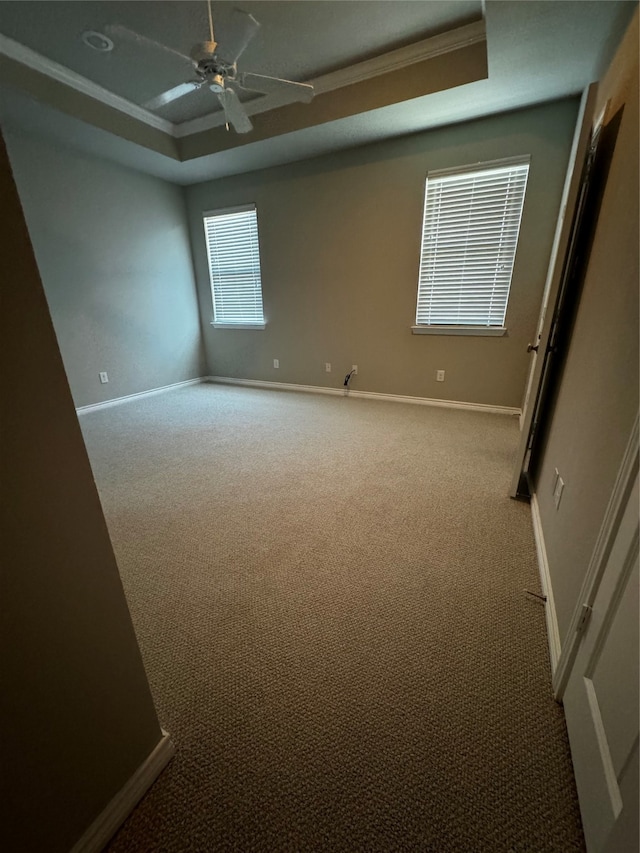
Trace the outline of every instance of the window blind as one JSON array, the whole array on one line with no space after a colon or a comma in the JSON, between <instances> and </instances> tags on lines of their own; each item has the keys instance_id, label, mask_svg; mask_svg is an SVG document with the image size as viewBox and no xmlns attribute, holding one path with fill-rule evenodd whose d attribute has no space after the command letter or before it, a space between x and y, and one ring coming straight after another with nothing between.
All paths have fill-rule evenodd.
<instances>
[{"instance_id":1,"label":"window blind","mask_svg":"<svg viewBox=\"0 0 640 853\"><path fill-rule=\"evenodd\" d=\"M234 325L263 325L264 321L256 207L231 210L204 215L204 225L214 309L214 323Z\"/></svg>"},{"instance_id":2,"label":"window blind","mask_svg":"<svg viewBox=\"0 0 640 853\"><path fill-rule=\"evenodd\" d=\"M505 318L522 213L529 166L527 161L498 166L474 167L449 173L432 173L427 175L416 318L417 325L503 326Z\"/></svg>"}]
</instances>

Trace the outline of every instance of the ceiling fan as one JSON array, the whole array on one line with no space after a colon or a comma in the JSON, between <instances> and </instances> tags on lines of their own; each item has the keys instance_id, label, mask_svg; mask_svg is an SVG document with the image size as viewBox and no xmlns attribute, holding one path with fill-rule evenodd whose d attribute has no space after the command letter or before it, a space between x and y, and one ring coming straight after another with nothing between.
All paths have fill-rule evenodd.
<instances>
[{"instance_id":1,"label":"ceiling fan","mask_svg":"<svg viewBox=\"0 0 640 853\"><path fill-rule=\"evenodd\" d=\"M253 16L237 8L233 10L230 28L224 44L220 45L215 41L211 8L211 0L207 0L209 20L209 40L197 44L191 49L189 57L169 47L118 24L110 25L106 28L111 34L161 49L176 56L192 65L196 77L171 88L144 104L147 109L156 110L207 86L218 98L224 113L227 130L231 124L237 133L246 133L254 127L238 95L238 90L267 94L283 95L288 102L297 101L309 102L314 97L313 85L237 70L237 61L259 30L260 24Z\"/></svg>"}]
</instances>

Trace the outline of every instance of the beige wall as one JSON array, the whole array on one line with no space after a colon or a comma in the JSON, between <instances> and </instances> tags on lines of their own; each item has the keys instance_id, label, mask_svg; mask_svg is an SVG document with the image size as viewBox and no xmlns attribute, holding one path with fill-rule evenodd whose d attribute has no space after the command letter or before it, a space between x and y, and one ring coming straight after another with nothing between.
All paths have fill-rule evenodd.
<instances>
[{"instance_id":1,"label":"beige wall","mask_svg":"<svg viewBox=\"0 0 640 853\"><path fill-rule=\"evenodd\" d=\"M525 347L534 334L578 103L573 99L437 130L294 164L205 183L186 189L209 372L224 376L338 387L354 362L360 369L351 386L361 390L520 407L528 361ZM530 153L531 169L507 321L509 332L505 338L475 337L413 336L410 331L415 315L424 186L426 171ZM201 217L202 211L250 202L257 203L267 330L224 330L211 328L212 310ZM435 383L435 369L446 370L446 383ZM324 362L332 362L333 373L325 373ZM273 358L280 359L280 370L273 369Z\"/></svg>"},{"instance_id":2,"label":"beige wall","mask_svg":"<svg viewBox=\"0 0 640 853\"><path fill-rule=\"evenodd\" d=\"M15 131L6 133L10 158L76 406L94 403L200 376L205 370L183 191L180 187ZM110 383L101 385L98 372L107 371Z\"/></svg>"},{"instance_id":3,"label":"beige wall","mask_svg":"<svg viewBox=\"0 0 640 853\"><path fill-rule=\"evenodd\" d=\"M536 482L536 487L561 637L564 640L638 407L639 314L638 213L638 23L637 14L599 90L597 115L610 97L609 122L623 108L622 118L597 225L570 344L553 413L550 429ZM555 467L566 483L559 509L555 508L552 495Z\"/></svg>"},{"instance_id":4,"label":"beige wall","mask_svg":"<svg viewBox=\"0 0 640 853\"><path fill-rule=\"evenodd\" d=\"M66 853L159 742L161 735L111 546L22 213L0 137L0 205L3 240L2 283L2 552L0 641L2 677L1 709L3 800L2 849L24 853Z\"/></svg>"}]
</instances>

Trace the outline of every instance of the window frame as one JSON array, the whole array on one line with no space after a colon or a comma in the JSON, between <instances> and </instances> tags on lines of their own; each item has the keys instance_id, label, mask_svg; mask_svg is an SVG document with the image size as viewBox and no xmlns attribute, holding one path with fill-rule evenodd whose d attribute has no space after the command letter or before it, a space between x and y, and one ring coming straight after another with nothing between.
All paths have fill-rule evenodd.
<instances>
[{"instance_id":1,"label":"window frame","mask_svg":"<svg viewBox=\"0 0 640 853\"><path fill-rule=\"evenodd\" d=\"M413 334L459 335L478 336L504 336L507 332L506 319L514 273L530 170L531 155L521 155L489 161L483 161L456 167L428 171L425 180L424 198L420 237L420 259L415 309L415 324L410 327ZM494 324L434 323L430 324L418 322L420 304L421 288L423 284L423 265L425 254L425 231L427 212L429 180L440 179L448 177L470 175L479 172L497 171L521 166L526 166L522 196L522 205L515 235L515 243L513 253L513 260L504 307L504 316L502 324Z\"/></svg>"},{"instance_id":2,"label":"window frame","mask_svg":"<svg viewBox=\"0 0 640 853\"><path fill-rule=\"evenodd\" d=\"M215 328L245 330L262 330L266 328L266 319L264 311L264 306L262 280L262 259L260 246L257 205L253 203L202 211L202 219L206 254L207 258L207 270L212 301L213 320L209 323ZM230 215L250 211L255 211L255 230L258 252L259 280L260 303L262 310L262 320L254 322L250 321L233 322L216 319L216 302L215 289L212 271L212 250L208 237L207 220L214 217Z\"/></svg>"}]
</instances>

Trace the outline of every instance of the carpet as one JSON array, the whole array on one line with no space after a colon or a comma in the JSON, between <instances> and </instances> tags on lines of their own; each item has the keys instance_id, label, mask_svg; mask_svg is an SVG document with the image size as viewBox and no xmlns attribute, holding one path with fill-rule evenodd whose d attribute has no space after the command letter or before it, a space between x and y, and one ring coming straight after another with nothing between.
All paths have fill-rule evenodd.
<instances>
[{"instance_id":1,"label":"carpet","mask_svg":"<svg viewBox=\"0 0 640 853\"><path fill-rule=\"evenodd\" d=\"M82 426L160 720L174 740L177 755L109 845L109 853L343 851L453 853L565 853L585 850L563 713L552 697L543 607L523 591L540 590L529 506L507 498L518 429L516 418L467 411L280 391L199 385L82 415Z\"/></svg>"}]
</instances>

